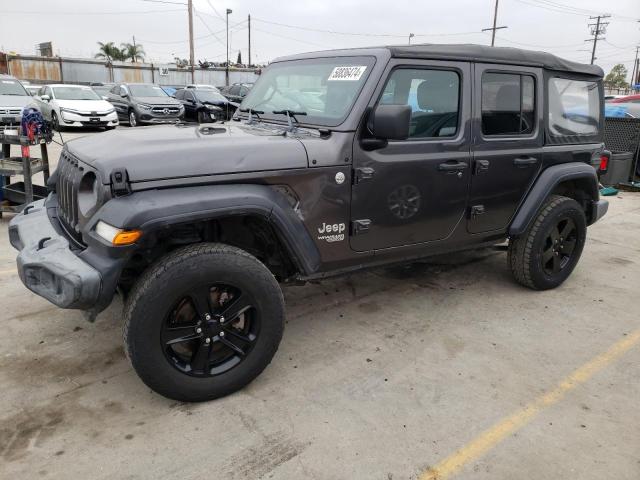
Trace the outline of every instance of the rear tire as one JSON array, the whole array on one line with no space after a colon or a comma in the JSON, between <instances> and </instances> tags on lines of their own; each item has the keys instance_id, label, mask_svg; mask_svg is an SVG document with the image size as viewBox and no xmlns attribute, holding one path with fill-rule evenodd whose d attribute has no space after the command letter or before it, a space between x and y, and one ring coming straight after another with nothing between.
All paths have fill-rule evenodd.
<instances>
[{"instance_id":1,"label":"rear tire","mask_svg":"<svg viewBox=\"0 0 640 480\"><path fill-rule=\"evenodd\" d=\"M161 395L181 401L206 401L227 395L244 387L262 372L270 362L278 348L284 330L284 301L279 285L270 271L257 259L243 250L222 244L202 243L181 248L161 258L138 279L125 303L123 336L126 350L133 367L146 385Z\"/></svg>"},{"instance_id":2,"label":"rear tire","mask_svg":"<svg viewBox=\"0 0 640 480\"><path fill-rule=\"evenodd\" d=\"M568 277L575 267L581 255L586 238L586 223L585 214L579 203L570 198L556 195L552 195L547 200L522 236L510 240L508 251L508 264L516 280L522 285L537 290L552 289L562 284Z\"/></svg>"}]
</instances>

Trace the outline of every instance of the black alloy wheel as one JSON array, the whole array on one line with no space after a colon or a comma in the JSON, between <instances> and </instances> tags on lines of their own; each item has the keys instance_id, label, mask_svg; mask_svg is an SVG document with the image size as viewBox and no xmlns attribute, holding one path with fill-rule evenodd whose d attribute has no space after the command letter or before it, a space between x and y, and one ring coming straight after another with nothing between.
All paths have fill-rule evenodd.
<instances>
[{"instance_id":1,"label":"black alloy wheel","mask_svg":"<svg viewBox=\"0 0 640 480\"><path fill-rule=\"evenodd\" d=\"M167 358L174 367L185 374L203 377L218 375L235 367L247 357L256 341L260 332L260 318L251 298L239 289L230 285L218 283L210 286L205 286L187 294L178 301L175 307L170 311L161 327L161 344Z\"/></svg>"},{"instance_id":2,"label":"black alloy wheel","mask_svg":"<svg viewBox=\"0 0 640 480\"><path fill-rule=\"evenodd\" d=\"M571 218L565 217L560 217L548 231L542 247L542 253L540 256L543 270L548 275L557 275L571 263L571 258L576 246L577 238L577 230L575 222Z\"/></svg>"}]
</instances>

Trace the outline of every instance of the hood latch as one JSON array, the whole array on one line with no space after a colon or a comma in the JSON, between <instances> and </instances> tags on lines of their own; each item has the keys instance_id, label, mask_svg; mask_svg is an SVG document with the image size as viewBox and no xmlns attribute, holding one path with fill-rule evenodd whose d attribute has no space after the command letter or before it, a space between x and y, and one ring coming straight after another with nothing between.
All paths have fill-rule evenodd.
<instances>
[{"instance_id":1,"label":"hood latch","mask_svg":"<svg viewBox=\"0 0 640 480\"><path fill-rule=\"evenodd\" d=\"M129 179L127 170L124 168L117 168L113 169L110 175L111 181L111 192L114 197L130 194L130 190Z\"/></svg>"}]
</instances>

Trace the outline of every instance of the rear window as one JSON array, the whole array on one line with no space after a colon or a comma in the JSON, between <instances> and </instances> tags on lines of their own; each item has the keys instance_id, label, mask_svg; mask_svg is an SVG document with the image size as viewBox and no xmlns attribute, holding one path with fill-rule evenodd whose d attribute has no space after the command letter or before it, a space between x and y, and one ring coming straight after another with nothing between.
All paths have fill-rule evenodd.
<instances>
[{"instance_id":1,"label":"rear window","mask_svg":"<svg viewBox=\"0 0 640 480\"><path fill-rule=\"evenodd\" d=\"M568 136L589 136L598 134L600 122L600 104L598 82L576 80L561 78L550 78L549 83L549 109L549 133L553 136L559 137Z\"/></svg>"}]
</instances>

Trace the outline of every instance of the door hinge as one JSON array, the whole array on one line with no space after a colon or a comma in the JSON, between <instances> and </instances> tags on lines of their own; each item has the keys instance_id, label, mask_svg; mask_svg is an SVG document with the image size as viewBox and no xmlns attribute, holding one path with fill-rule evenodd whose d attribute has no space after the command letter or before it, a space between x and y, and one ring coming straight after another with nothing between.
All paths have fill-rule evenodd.
<instances>
[{"instance_id":1,"label":"door hinge","mask_svg":"<svg viewBox=\"0 0 640 480\"><path fill-rule=\"evenodd\" d=\"M111 191L114 196L118 196L125 195L130 193L130 188L128 174L127 170L124 168L117 168L112 171L110 176L111 180Z\"/></svg>"},{"instance_id":2,"label":"door hinge","mask_svg":"<svg viewBox=\"0 0 640 480\"><path fill-rule=\"evenodd\" d=\"M352 223L352 235L358 235L364 233L368 231L370 227L371 221L370 219L362 219L358 220L354 220Z\"/></svg>"},{"instance_id":3,"label":"door hinge","mask_svg":"<svg viewBox=\"0 0 640 480\"><path fill-rule=\"evenodd\" d=\"M485 173L488 171L490 163L488 160L476 160L475 163L474 173L477 175Z\"/></svg>"},{"instance_id":4,"label":"door hinge","mask_svg":"<svg viewBox=\"0 0 640 480\"><path fill-rule=\"evenodd\" d=\"M471 207L470 214L472 219L477 217L485 213L485 209L484 205L476 205Z\"/></svg>"},{"instance_id":5,"label":"door hinge","mask_svg":"<svg viewBox=\"0 0 640 480\"><path fill-rule=\"evenodd\" d=\"M364 168L359 168L355 169L354 181L356 184L361 182L365 180L371 179L374 175L376 171L372 168L368 167L362 167Z\"/></svg>"}]
</instances>

